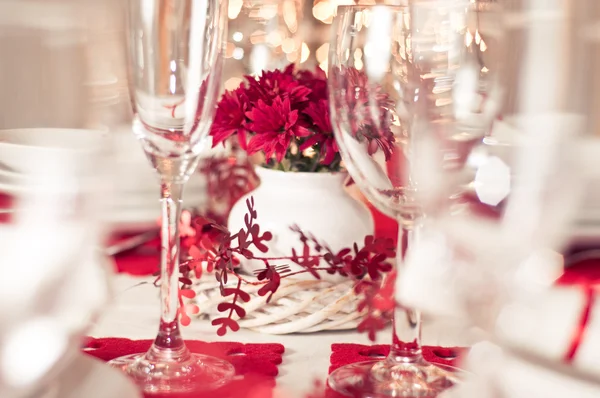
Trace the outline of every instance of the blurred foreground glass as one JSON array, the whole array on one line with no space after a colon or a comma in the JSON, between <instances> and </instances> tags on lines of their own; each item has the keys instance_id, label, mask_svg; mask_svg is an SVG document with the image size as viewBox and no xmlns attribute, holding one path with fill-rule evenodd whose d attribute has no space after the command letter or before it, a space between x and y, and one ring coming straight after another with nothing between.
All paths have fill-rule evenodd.
<instances>
[{"instance_id":1,"label":"blurred foreground glass","mask_svg":"<svg viewBox=\"0 0 600 398\"><path fill-rule=\"evenodd\" d=\"M435 30L440 24L427 24L435 9L419 8L421 15L413 14L413 53L422 55L416 63L420 78L420 98L425 99L414 114L413 131L421 161L416 161L412 179L420 191L419 200L428 216L413 251L409 252L405 277L400 279L398 294L402 301L421 308L429 301L431 311L436 304L415 288L428 276L437 275L446 293L470 320L493 335L492 339L503 346L505 359L481 358L470 370L484 376L477 389L458 388L456 396L545 397L598 395L597 378L584 363L583 353L593 351L573 330L585 328L574 321L579 309L568 307L560 289L555 286L557 254L548 253L548 248L560 252L572 232L572 220L580 206L579 194L587 174L598 167L598 152L590 156L589 142L583 137L597 133L598 75L598 2L505 1L503 31L505 46L500 62L489 66L472 55L484 49L487 56L498 36L498 29L469 28L464 45L468 50L453 83L453 102L441 112L431 112L441 108L435 98L435 86L428 77L434 74L437 58ZM498 67L493 84L497 84L477 106L478 79ZM493 2L476 2L482 18L493 6ZM457 137L475 137L467 147L453 144ZM447 114L448 127L439 126L442 114ZM493 119L491 129L480 129ZM573 288L574 297L579 298L580 290ZM576 361L571 360L575 352L581 352ZM482 110L491 109L489 119Z\"/></svg>"},{"instance_id":2,"label":"blurred foreground glass","mask_svg":"<svg viewBox=\"0 0 600 398\"><path fill-rule=\"evenodd\" d=\"M99 104L95 104L88 90L91 74L87 41L94 33L85 22L97 2L68 0L45 2L23 0L0 2L0 155L0 341L0 397L37 396L60 388L80 352L81 338L109 297L107 258L97 249L102 246L103 230L102 219L110 198L110 126L99 123L103 112Z\"/></svg>"},{"instance_id":3,"label":"blurred foreground glass","mask_svg":"<svg viewBox=\"0 0 600 398\"><path fill-rule=\"evenodd\" d=\"M220 359L190 353L182 338L178 319L179 297L179 222L184 184L197 166L200 153L209 147L206 137L213 117L221 76L223 39L226 32L227 1L213 0L204 1L186 0L129 0L129 13L130 74L135 117L133 129L150 161L160 176L162 205L161 301L161 315L158 335L148 352L115 359L110 364L121 369L134 379L146 393L180 393L215 389L229 382L234 374L232 365Z\"/></svg>"},{"instance_id":4,"label":"blurred foreground glass","mask_svg":"<svg viewBox=\"0 0 600 398\"><path fill-rule=\"evenodd\" d=\"M477 87L467 79L456 79L454 86L454 104L451 109L456 121L456 128L444 131L427 110L435 106L429 101L414 117L419 120L417 137L422 159L414 176L416 183L425 188L422 202L431 216L427 235L420 242L443 249L409 261L409 269L425 262L454 286L455 299L472 321L489 331L496 329L499 315L505 320L509 311L503 309L514 300L523 299L554 283L553 262L539 254L549 249L560 251L568 241L574 217L578 209L583 179L590 164L585 165L583 133L597 130L597 120L592 104L598 104L596 90L590 89L597 79L594 75L596 43L585 37L587 31L576 26L591 26L586 20L596 11L583 5L516 1L505 4L503 25L506 47L497 76L498 89L485 99L498 115L489 131L463 148L451 144L454 135L471 136L479 130L478 120L456 99L472 97ZM493 30L479 30L479 46L495 41ZM408 279L399 288L400 296L407 301L415 292ZM435 50L428 51L423 46L421 66L427 75L426 62L436 58ZM458 76L473 76L473 63L464 62ZM422 297L409 302L419 306ZM546 46L550 42L557 43L551 49ZM434 263L451 265L434 267ZM513 326L515 333L523 330ZM482 14L488 9L479 7Z\"/></svg>"},{"instance_id":5,"label":"blurred foreground glass","mask_svg":"<svg viewBox=\"0 0 600 398\"><path fill-rule=\"evenodd\" d=\"M589 185L599 167L598 140L599 123L597 108L600 102L599 73L600 36L599 32L600 10L596 1L588 1L556 3L514 1L506 5L510 18L506 21L508 40L515 44L509 48L504 74L506 94L502 121L495 124L491 138L500 137L514 145L510 192L495 218L485 218L465 211L454 219L446 218L441 225L455 251L464 254L459 257L462 273L475 269L473 262L477 261L481 280L494 288L495 294L487 296L484 301L474 298L483 288L466 293L477 282L471 279L461 298L476 321L493 332L497 342L544 366L559 368L568 362L568 372L582 375L592 370L583 354L594 351L587 349L585 337L573 337L572 329L581 327L568 319L578 310L565 306L549 306L550 298L559 292L547 272L548 262L537 261L530 253L549 248L560 252L570 240L574 225L572 221L581 207L580 192ZM484 230L486 239L480 237L467 247L467 237L480 235ZM567 327L535 327L546 322L554 322ZM501 256L493 257L502 248L506 249ZM550 42L556 43L550 50L545 44ZM504 272L492 272L492 268L501 268ZM582 349L570 352L571 345ZM568 358L579 352L576 361ZM594 336L589 329L583 335ZM551 393L538 393L540 397Z\"/></svg>"},{"instance_id":6,"label":"blurred foreground glass","mask_svg":"<svg viewBox=\"0 0 600 398\"><path fill-rule=\"evenodd\" d=\"M596 398L600 393L600 377L597 372L587 369L582 372L563 362L545 360L534 357L526 353L500 347L488 342L482 342L472 347L465 364L476 372L475 376L468 379L447 393L443 398L479 398L483 397L506 398L527 398L531 397L560 398L567 396L571 396L579 398Z\"/></svg>"},{"instance_id":7,"label":"blurred foreground glass","mask_svg":"<svg viewBox=\"0 0 600 398\"><path fill-rule=\"evenodd\" d=\"M413 166L419 154L415 153L413 115L420 104L420 76L414 61L422 56L415 51L411 26L413 16L407 7L379 6L340 6L334 19L329 59L329 87L332 123L345 165L353 179L372 203L382 211L397 219L401 227L398 264L403 264L403 255L410 247L424 214L417 188L412 179ZM456 383L455 369L434 366L423 359L420 342L421 335L420 314L412 310L397 310L390 354L385 360L344 366L330 375L329 383L333 389L346 395L363 396L397 396L426 397L435 396ZM437 53L435 71L429 80L437 87L433 95L440 105L451 101L453 73L460 64L465 32L466 2L445 2L438 4L436 19L427 21L436 27Z\"/></svg>"}]
</instances>

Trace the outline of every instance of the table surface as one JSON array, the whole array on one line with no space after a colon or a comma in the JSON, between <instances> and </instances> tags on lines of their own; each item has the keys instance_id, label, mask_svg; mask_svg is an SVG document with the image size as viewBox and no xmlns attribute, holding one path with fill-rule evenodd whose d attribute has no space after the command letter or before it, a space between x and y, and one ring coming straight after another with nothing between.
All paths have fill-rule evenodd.
<instances>
[{"instance_id":1,"label":"table surface","mask_svg":"<svg viewBox=\"0 0 600 398\"><path fill-rule=\"evenodd\" d=\"M366 335L354 331L336 332L323 332L310 334L270 335L244 330L221 337L217 336L214 327L207 322L196 320L190 326L183 328L184 337L188 339L208 341L235 341L245 343L282 343L286 348L278 379L278 389L283 392L283 396L292 398L305 396L313 387L314 380L325 380L328 373L330 349L332 343L347 343L370 344ZM113 281L114 295L113 301L92 328L89 334L94 337L121 337L133 339L150 339L155 337L159 316L159 305L158 290L151 283L139 285L143 281L151 282L152 278L141 278L121 274L115 276ZM426 319L423 328L423 344L428 345L451 346L468 346L480 339L479 334L474 330L467 329L458 323L439 319ZM391 331L385 330L379 334L377 344L389 343Z\"/></svg>"}]
</instances>

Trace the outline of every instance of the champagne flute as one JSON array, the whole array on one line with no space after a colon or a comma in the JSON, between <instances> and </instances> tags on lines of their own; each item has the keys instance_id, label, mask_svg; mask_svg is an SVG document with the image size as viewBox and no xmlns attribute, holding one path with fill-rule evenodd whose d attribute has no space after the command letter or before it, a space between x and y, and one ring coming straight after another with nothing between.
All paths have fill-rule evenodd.
<instances>
[{"instance_id":1,"label":"champagne flute","mask_svg":"<svg viewBox=\"0 0 600 398\"><path fill-rule=\"evenodd\" d=\"M427 188L414 183L413 174L415 163L428 161L419 157L422 148L417 147L413 134L421 121L412 117L430 100L442 104L451 104L454 73L462 58L467 10L466 2L452 2L442 3L439 8L440 18L436 31L436 64L427 79L423 79L420 62L422 54L415 51L414 34L411 24L415 13L406 6L339 6L333 24L329 60L329 87L332 124L345 165L353 179L372 203L384 212L398 220L402 231L399 240L399 273L402 273L403 254L409 249L424 217L420 191ZM335 391L352 396L385 396L434 397L457 382L455 369L433 365L424 360L421 351L421 318L417 311L401 307L396 311L390 353L386 359L349 365L338 369L330 375L329 384ZM425 109L442 129L447 109L442 107ZM455 145L467 147L475 138L457 141ZM432 85L436 90L427 91L423 84Z\"/></svg>"},{"instance_id":2,"label":"champagne flute","mask_svg":"<svg viewBox=\"0 0 600 398\"><path fill-rule=\"evenodd\" d=\"M182 194L185 183L197 165L200 153L209 147L207 136L214 112L221 77L222 59L222 45L226 30L227 1L213 0L129 0L129 32L131 89L135 115L133 129L151 163L160 176L162 211L162 246L160 278L161 314L158 334L148 352L117 358L109 364L122 369L139 384L145 393L181 393L219 388L230 381L234 374L233 366L226 361L208 356L190 353L182 339L178 318L179 236L178 223L181 212Z\"/></svg>"}]
</instances>

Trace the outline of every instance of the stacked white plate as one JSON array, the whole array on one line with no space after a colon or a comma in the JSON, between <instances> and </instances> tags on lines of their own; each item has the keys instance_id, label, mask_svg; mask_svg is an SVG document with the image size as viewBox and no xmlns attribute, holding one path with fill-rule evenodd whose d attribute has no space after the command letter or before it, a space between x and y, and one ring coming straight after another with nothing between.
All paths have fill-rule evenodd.
<instances>
[{"instance_id":1,"label":"stacked white plate","mask_svg":"<svg viewBox=\"0 0 600 398\"><path fill-rule=\"evenodd\" d=\"M131 131L130 125L124 125L108 133L88 134L88 131L45 129L0 130L0 191L13 195L19 195L26 191L31 182L29 175L34 173L46 160L55 159L57 151L61 151L62 144L69 148L88 145L90 139L97 139L104 134L111 134L114 139L113 150L112 179L111 206L107 214L108 228L115 232L140 232L158 225L161 213L160 208L160 184L158 176L147 159L140 144ZM206 177L198 172L192 175L185 188L183 201L185 209L203 209L207 204ZM212 155L215 151L206 153L205 157Z\"/></svg>"},{"instance_id":2,"label":"stacked white plate","mask_svg":"<svg viewBox=\"0 0 600 398\"><path fill-rule=\"evenodd\" d=\"M13 196L17 196L35 188L35 184L42 182L49 182L53 172L61 173L66 171L70 174L77 175L83 172L82 165L93 166L86 161L93 148L99 148L105 141L105 132L94 130L58 129L46 128L32 128L30 129L10 129L0 130L0 191Z\"/></svg>"}]
</instances>

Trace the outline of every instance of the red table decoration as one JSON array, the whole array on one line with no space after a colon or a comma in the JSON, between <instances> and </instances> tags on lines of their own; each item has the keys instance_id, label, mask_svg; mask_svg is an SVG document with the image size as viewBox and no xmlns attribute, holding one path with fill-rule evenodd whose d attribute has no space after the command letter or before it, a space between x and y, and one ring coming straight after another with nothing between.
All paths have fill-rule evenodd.
<instances>
[{"instance_id":1,"label":"red table decoration","mask_svg":"<svg viewBox=\"0 0 600 398\"><path fill-rule=\"evenodd\" d=\"M564 285L600 285L600 258L593 258L584 260L565 269L565 272L558 281L559 284Z\"/></svg>"},{"instance_id":2,"label":"red table decoration","mask_svg":"<svg viewBox=\"0 0 600 398\"><path fill-rule=\"evenodd\" d=\"M236 376L232 383L216 391L204 393L196 393L176 396L183 398L268 398L272 396L273 389L276 383L275 378L278 374L278 365L281 364L284 351L284 346L280 344L246 344L230 342L217 342L209 343L191 340L186 343L191 352L205 354L228 360L236 368ZM132 340L121 338L89 338L84 342L83 352L104 361L108 361L119 356L133 354L139 352L145 352L150 346L153 340ZM161 397L158 395L149 395L148 398L153 397ZM169 398L174 396L169 394Z\"/></svg>"},{"instance_id":3,"label":"red table decoration","mask_svg":"<svg viewBox=\"0 0 600 398\"><path fill-rule=\"evenodd\" d=\"M15 205L15 199L13 196L3 192L0 192L0 223L8 223L12 222L12 213L6 212L1 212L1 210L12 210Z\"/></svg>"},{"instance_id":4,"label":"red table decoration","mask_svg":"<svg viewBox=\"0 0 600 398\"><path fill-rule=\"evenodd\" d=\"M159 271L159 264L158 251L152 253L135 252L130 254L118 255L114 257L115 263L117 268L116 272L137 276L149 276L154 274Z\"/></svg>"}]
</instances>

